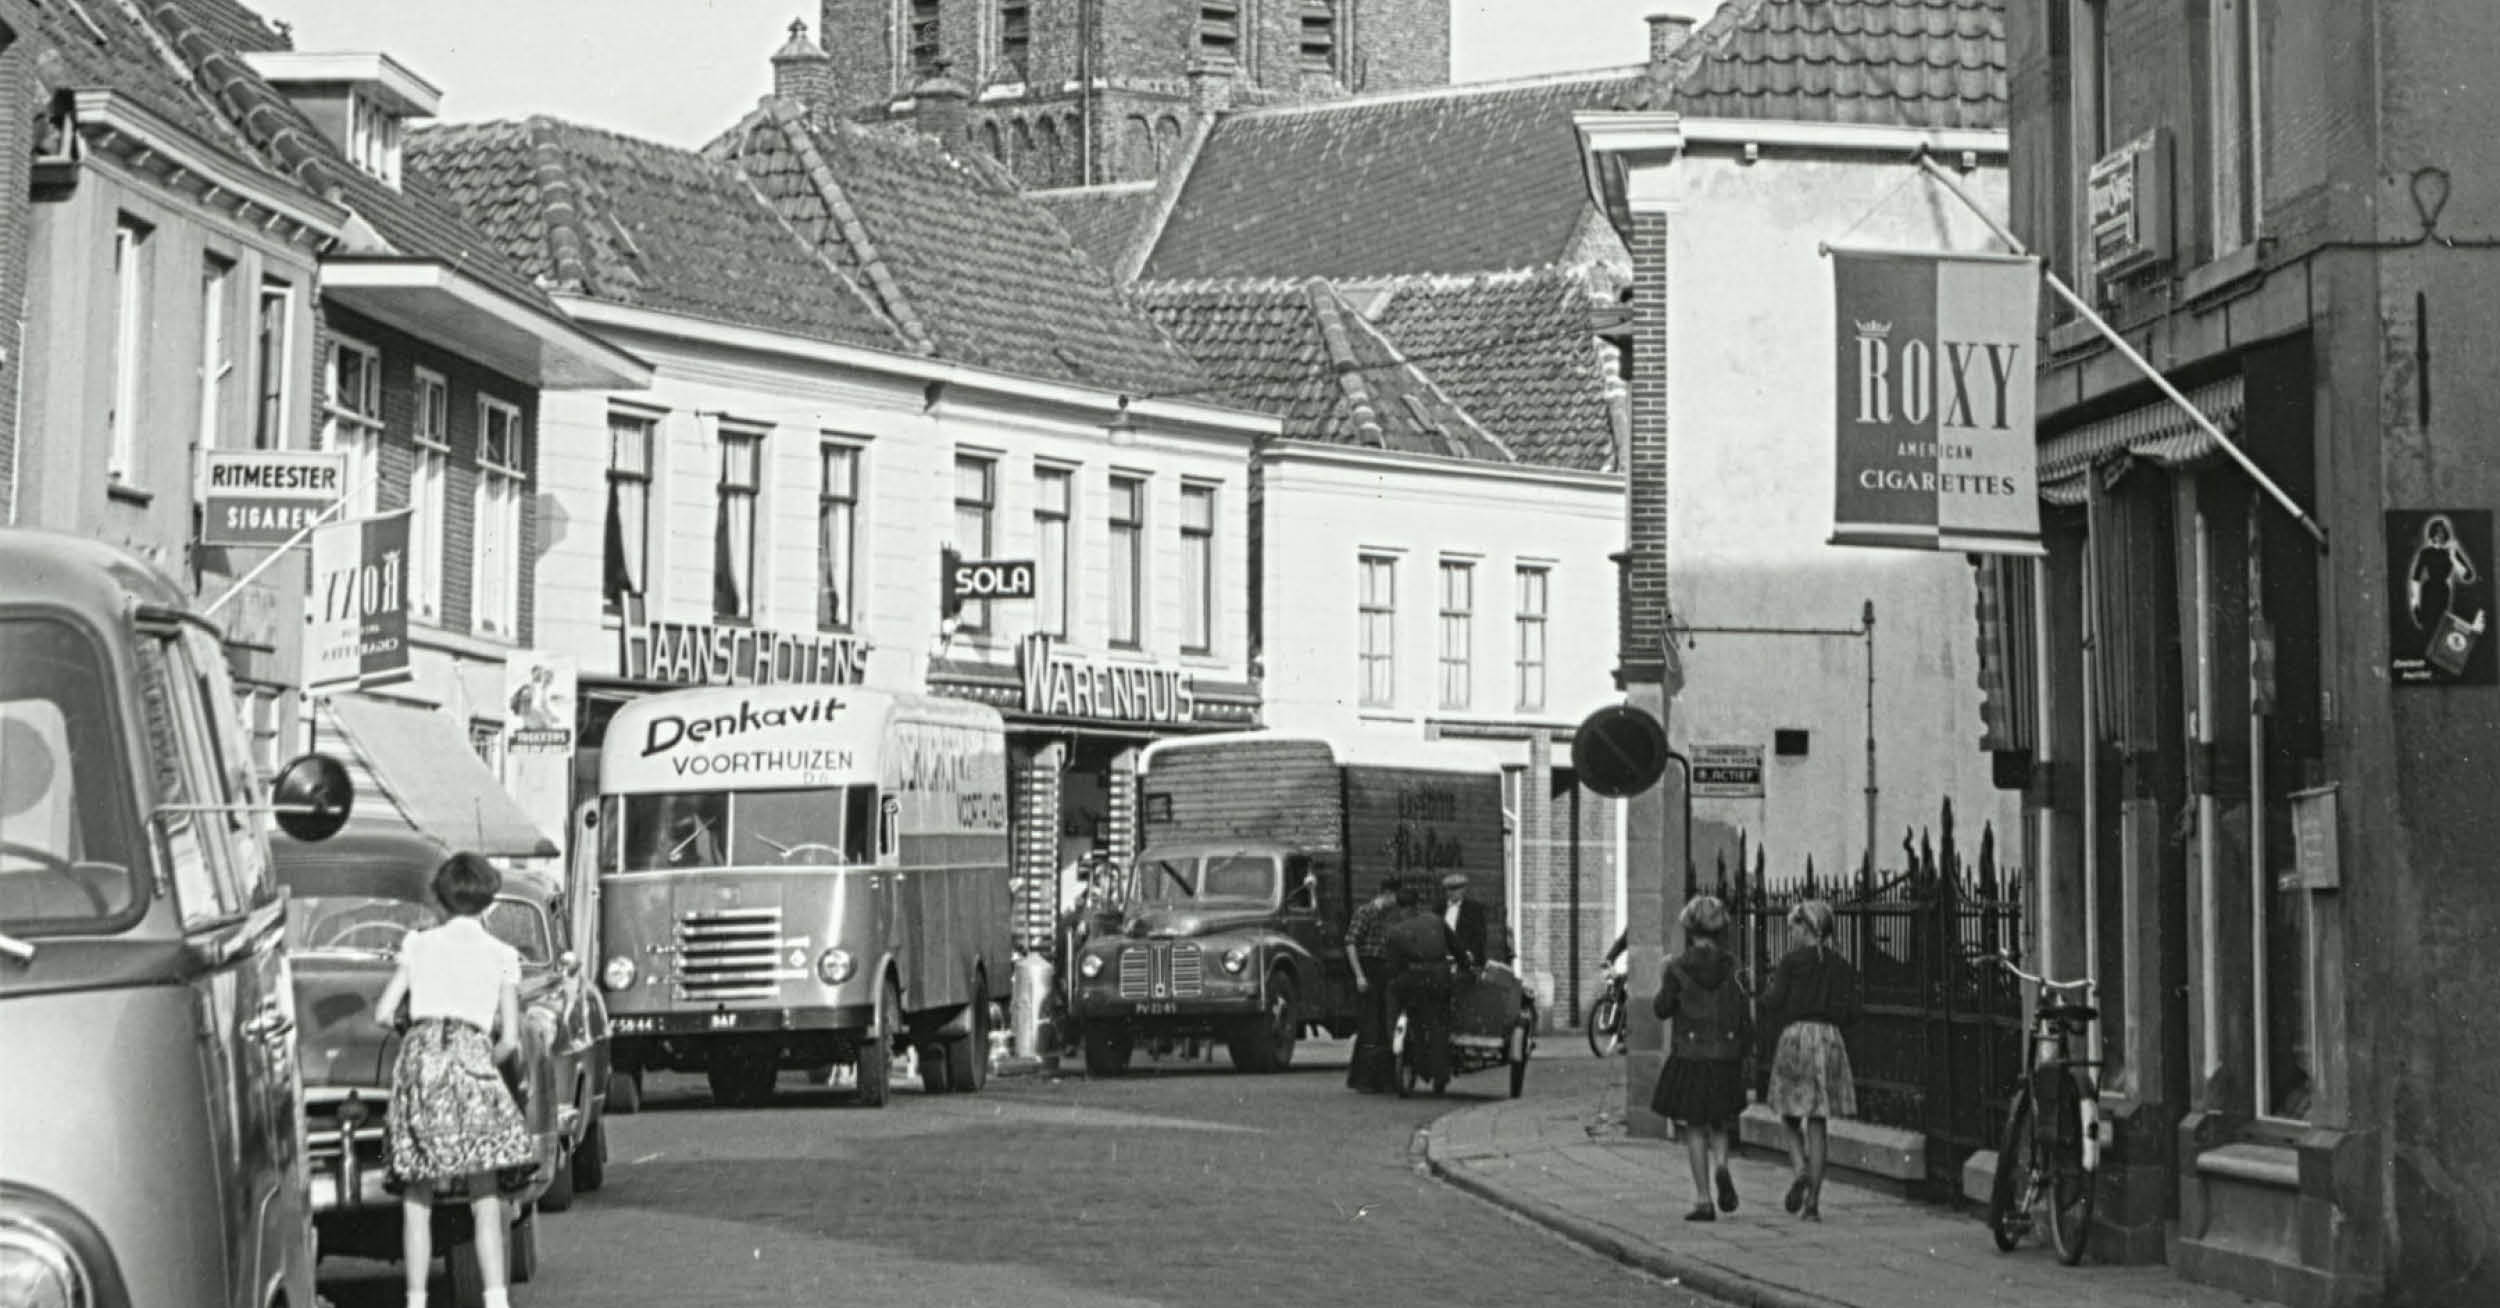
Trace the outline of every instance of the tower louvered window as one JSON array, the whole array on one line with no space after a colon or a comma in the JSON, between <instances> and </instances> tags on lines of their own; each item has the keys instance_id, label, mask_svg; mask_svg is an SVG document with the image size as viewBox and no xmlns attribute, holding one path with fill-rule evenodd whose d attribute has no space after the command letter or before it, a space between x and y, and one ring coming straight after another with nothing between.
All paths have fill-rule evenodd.
<instances>
[{"instance_id":1,"label":"tower louvered window","mask_svg":"<svg viewBox=\"0 0 2500 1308\"><path fill-rule=\"evenodd\" d=\"M1313 71L1334 71L1337 65L1338 25L1337 5L1331 0L1305 0L1300 12L1301 28L1299 43L1300 61L1304 68Z\"/></svg>"},{"instance_id":2,"label":"tower louvered window","mask_svg":"<svg viewBox=\"0 0 2500 1308\"><path fill-rule=\"evenodd\" d=\"M1233 60L1238 57L1241 33L1241 8L1238 0L1201 0L1198 30L1198 45L1202 55Z\"/></svg>"},{"instance_id":3,"label":"tower louvered window","mask_svg":"<svg viewBox=\"0 0 2500 1308\"><path fill-rule=\"evenodd\" d=\"M1027 77L1027 61L1030 45L1030 0L998 0L999 63L1004 74L1021 83Z\"/></svg>"},{"instance_id":4,"label":"tower louvered window","mask_svg":"<svg viewBox=\"0 0 2500 1308\"><path fill-rule=\"evenodd\" d=\"M909 0L909 61L915 78L935 75L942 52L940 33L940 6L938 0Z\"/></svg>"}]
</instances>

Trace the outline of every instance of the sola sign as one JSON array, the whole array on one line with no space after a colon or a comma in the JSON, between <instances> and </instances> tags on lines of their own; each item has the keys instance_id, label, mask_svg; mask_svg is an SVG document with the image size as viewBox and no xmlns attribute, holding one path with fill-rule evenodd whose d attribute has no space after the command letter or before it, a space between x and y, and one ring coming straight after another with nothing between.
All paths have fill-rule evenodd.
<instances>
[{"instance_id":1,"label":"sola sign","mask_svg":"<svg viewBox=\"0 0 2500 1308\"><path fill-rule=\"evenodd\" d=\"M314 693L347 690L407 680L411 675L408 645L408 588L409 510L386 515L319 526L313 532L312 593L307 607L306 684Z\"/></svg>"},{"instance_id":2,"label":"sola sign","mask_svg":"<svg viewBox=\"0 0 2500 1308\"><path fill-rule=\"evenodd\" d=\"M2038 267L2029 257L1833 249L1837 311L1837 472L1834 544L2012 554L2040 554L2034 386Z\"/></svg>"}]
</instances>

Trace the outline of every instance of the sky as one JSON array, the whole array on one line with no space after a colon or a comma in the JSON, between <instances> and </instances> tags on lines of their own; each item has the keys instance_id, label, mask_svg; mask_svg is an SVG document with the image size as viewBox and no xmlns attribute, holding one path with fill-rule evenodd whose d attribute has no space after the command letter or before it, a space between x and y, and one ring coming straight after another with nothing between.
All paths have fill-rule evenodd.
<instances>
[{"instance_id":1,"label":"sky","mask_svg":"<svg viewBox=\"0 0 2500 1308\"><path fill-rule=\"evenodd\" d=\"M385 51L442 90L441 119L456 121L545 113L678 145L697 146L734 122L770 87L769 57L796 16L815 24L821 0L335 0L259 0L262 14L291 24L299 51ZM1647 13L1705 15L1718 0L1453 0L1453 79L1475 81L1641 62L1646 56Z\"/></svg>"}]
</instances>

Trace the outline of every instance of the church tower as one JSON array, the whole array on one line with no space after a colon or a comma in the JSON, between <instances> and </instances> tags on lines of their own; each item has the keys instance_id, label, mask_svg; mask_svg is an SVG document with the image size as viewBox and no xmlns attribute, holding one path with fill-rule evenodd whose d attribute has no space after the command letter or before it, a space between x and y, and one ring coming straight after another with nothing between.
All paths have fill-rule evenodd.
<instances>
[{"instance_id":1,"label":"church tower","mask_svg":"<svg viewBox=\"0 0 2500 1308\"><path fill-rule=\"evenodd\" d=\"M1152 180L1176 157L1202 117L1235 106L1300 102L1447 85L1450 75L1450 0L822 0L823 104L866 122L915 119L922 100L964 95L964 148L991 154L1030 189Z\"/></svg>"}]
</instances>

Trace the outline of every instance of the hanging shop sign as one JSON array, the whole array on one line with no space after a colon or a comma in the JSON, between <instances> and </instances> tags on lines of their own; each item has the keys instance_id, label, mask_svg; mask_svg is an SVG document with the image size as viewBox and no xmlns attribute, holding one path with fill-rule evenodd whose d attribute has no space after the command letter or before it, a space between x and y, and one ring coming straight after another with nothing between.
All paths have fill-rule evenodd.
<instances>
[{"instance_id":1,"label":"hanging shop sign","mask_svg":"<svg viewBox=\"0 0 2500 1308\"><path fill-rule=\"evenodd\" d=\"M207 546L276 547L287 543L333 505L344 494L344 455L338 453L272 450L211 450L202 452L201 481L197 497L202 510L200 543Z\"/></svg>"},{"instance_id":2,"label":"hanging shop sign","mask_svg":"<svg viewBox=\"0 0 2500 1308\"><path fill-rule=\"evenodd\" d=\"M1986 553L2040 554L2034 380L2038 261L2006 256L1833 249L1837 311L1837 473L1833 544Z\"/></svg>"},{"instance_id":3,"label":"hanging shop sign","mask_svg":"<svg viewBox=\"0 0 2500 1308\"><path fill-rule=\"evenodd\" d=\"M1038 715L1148 724L1178 724L1193 721L1195 713L1194 681L1190 671L1171 665L1101 661L1066 653L1047 634L1027 635L1018 649L1023 711Z\"/></svg>"},{"instance_id":4,"label":"hanging shop sign","mask_svg":"<svg viewBox=\"0 0 2500 1308\"><path fill-rule=\"evenodd\" d=\"M2149 131L2118 147L2092 165L2087 174L2086 186L2094 276L2102 278L2121 276L2160 261L2165 253L2162 242L2169 226L2163 208L2169 191L2163 173L2164 154L2159 132Z\"/></svg>"},{"instance_id":5,"label":"hanging shop sign","mask_svg":"<svg viewBox=\"0 0 2500 1308\"><path fill-rule=\"evenodd\" d=\"M318 526L312 534L312 591L307 605L306 686L316 694L361 689L408 680L411 676L408 641L409 510L394 513Z\"/></svg>"},{"instance_id":6,"label":"hanging shop sign","mask_svg":"<svg viewBox=\"0 0 2500 1308\"><path fill-rule=\"evenodd\" d=\"M1695 744L1691 754L1691 795L1695 798L1761 798L1764 794L1763 749L1758 745Z\"/></svg>"},{"instance_id":7,"label":"hanging shop sign","mask_svg":"<svg viewBox=\"0 0 2500 1308\"><path fill-rule=\"evenodd\" d=\"M869 647L865 641L849 635L781 631L767 628L638 620L639 602L632 602L620 631L619 673L629 679L693 685L816 684L856 685L864 681Z\"/></svg>"},{"instance_id":8,"label":"hanging shop sign","mask_svg":"<svg viewBox=\"0 0 2500 1308\"><path fill-rule=\"evenodd\" d=\"M2395 685L2500 685L2500 661L2489 629L2493 619L2493 557L2492 512L2480 508L2386 511L2390 676Z\"/></svg>"},{"instance_id":9,"label":"hanging shop sign","mask_svg":"<svg viewBox=\"0 0 2500 1308\"><path fill-rule=\"evenodd\" d=\"M1033 599L1036 594L1036 568L1033 560L963 560L950 550L944 552L944 613L953 614L964 602L999 599Z\"/></svg>"}]
</instances>

